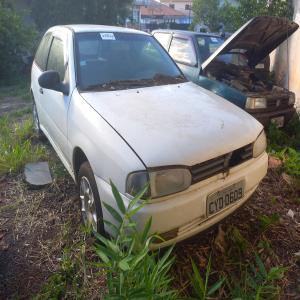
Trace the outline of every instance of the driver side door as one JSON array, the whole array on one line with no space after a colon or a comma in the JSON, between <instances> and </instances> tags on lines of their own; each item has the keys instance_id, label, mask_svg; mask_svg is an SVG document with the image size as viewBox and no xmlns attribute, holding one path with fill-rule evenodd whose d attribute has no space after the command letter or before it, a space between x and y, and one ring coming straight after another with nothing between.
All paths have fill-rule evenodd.
<instances>
[{"instance_id":1,"label":"driver side door","mask_svg":"<svg viewBox=\"0 0 300 300\"><path fill-rule=\"evenodd\" d=\"M67 146L67 135L68 137L67 126L68 112L71 96L70 91L65 94L61 92L43 88L41 88L42 98L41 104L46 116L45 125L49 140L59 154L63 154L63 158L67 158L68 151ZM46 69L58 72L61 83L68 86L69 82L68 53L68 37L67 33L61 32L53 32L52 36L52 40L48 57Z\"/></svg>"}]
</instances>

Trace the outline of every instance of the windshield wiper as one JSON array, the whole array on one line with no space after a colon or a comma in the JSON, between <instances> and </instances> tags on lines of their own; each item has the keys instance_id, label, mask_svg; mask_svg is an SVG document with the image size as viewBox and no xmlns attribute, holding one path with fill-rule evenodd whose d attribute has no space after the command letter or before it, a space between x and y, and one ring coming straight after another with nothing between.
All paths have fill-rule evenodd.
<instances>
[{"instance_id":1,"label":"windshield wiper","mask_svg":"<svg viewBox=\"0 0 300 300\"><path fill-rule=\"evenodd\" d=\"M120 89L120 87L124 87L124 88L128 87L132 88L133 87L138 87L145 86L149 85L149 80L145 79L140 79L142 80L121 80L111 81L106 83L100 84L91 85L85 88L84 87L84 91L96 91L109 90L113 90Z\"/></svg>"},{"instance_id":2,"label":"windshield wiper","mask_svg":"<svg viewBox=\"0 0 300 300\"><path fill-rule=\"evenodd\" d=\"M153 80L156 81L160 81L162 83L177 83L184 82L186 81L185 77L181 74L177 76L172 76L160 73L156 73L153 77Z\"/></svg>"},{"instance_id":3,"label":"windshield wiper","mask_svg":"<svg viewBox=\"0 0 300 300\"><path fill-rule=\"evenodd\" d=\"M152 78L146 79L147 78L142 79L130 80L119 80L107 82L107 83L91 85L83 89L83 91L109 91L132 88L143 87L154 86L168 84L185 82L186 80L183 75L175 76L171 76L159 73L156 73Z\"/></svg>"}]
</instances>

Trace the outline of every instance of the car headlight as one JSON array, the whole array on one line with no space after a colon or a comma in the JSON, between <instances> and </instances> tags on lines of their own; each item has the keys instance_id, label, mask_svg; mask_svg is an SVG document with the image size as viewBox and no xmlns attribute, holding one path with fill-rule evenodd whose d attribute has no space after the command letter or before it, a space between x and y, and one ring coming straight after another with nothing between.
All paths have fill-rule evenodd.
<instances>
[{"instance_id":1,"label":"car headlight","mask_svg":"<svg viewBox=\"0 0 300 300\"><path fill-rule=\"evenodd\" d=\"M258 137L254 143L253 148L253 157L255 158L259 156L266 150L267 144L266 136L264 130L263 130Z\"/></svg>"},{"instance_id":2,"label":"car headlight","mask_svg":"<svg viewBox=\"0 0 300 300\"><path fill-rule=\"evenodd\" d=\"M294 105L295 103L295 93L292 93L291 91L289 98L288 105Z\"/></svg>"},{"instance_id":3,"label":"car headlight","mask_svg":"<svg viewBox=\"0 0 300 300\"><path fill-rule=\"evenodd\" d=\"M248 97L246 101L246 108L249 109L257 109L266 108L267 106L267 99L265 98L256 98Z\"/></svg>"},{"instance_id":4,"label":"car headlight","mask_svg":"<svg viewBox=\"0 0 300 300\"><path fill-rule=\"evenodd\" d=\"M191 174L188 168L162 168L160 169L155 169L147 171L142 171L134 172L128 175L127 179L126 188L126 192L129 194L134 195L140 191L149 181L150 184L150 189L147 195L144 195L144 198L149 197L156 198L168 195L182 191L188 188L191 184L192 179Z\"/></svg>"}]
</instances>

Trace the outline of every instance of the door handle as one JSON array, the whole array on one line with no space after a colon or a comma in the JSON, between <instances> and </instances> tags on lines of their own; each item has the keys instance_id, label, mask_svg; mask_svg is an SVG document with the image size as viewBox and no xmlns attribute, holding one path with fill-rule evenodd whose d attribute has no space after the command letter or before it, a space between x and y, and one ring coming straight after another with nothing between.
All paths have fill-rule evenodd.
<instances>
[{"instance_id":1,"label":"door handle","mask_svg":"<svg viewBox=\"0 0 300 300\"><path fill-rule=\"evenodd\" d=\"M40 88L39 91L42 95L43 93L43 88Z\"/></svg>"}]
</instances>

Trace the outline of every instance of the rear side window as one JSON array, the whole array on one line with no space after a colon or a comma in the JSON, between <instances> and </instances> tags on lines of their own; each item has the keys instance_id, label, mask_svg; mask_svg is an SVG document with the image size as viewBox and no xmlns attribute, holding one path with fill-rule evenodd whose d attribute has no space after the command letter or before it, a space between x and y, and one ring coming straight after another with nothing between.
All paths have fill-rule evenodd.
<instances>
[{"instance_id":1,"label":"rear side window","mask_svg":"<svg viewBox=\"0 0 300 300\"><path fill-rule=\"evenodd\" d=\"M166 33L155 33L154 36L165 49L168 50L168 47L170 38L170 34Z\"/></svg>"},{"instance_id":2,"label":"rear side window","mask_svg":"<svg viewBox=\"0 0 300 300\"><path fill-rule=\"evenodd\" d=\"M47 69L48 70L53 70L58 72L60 77L60 80L63 81L65 76L64 56L63 46L63 42L59 39L54 37L51 47L48 60Z\"/></svg>"},{"instance_id":3,"label":"rear side window","mask_svg":"<svg viewBox=\"0 0 300 300\"><path fill-rule=\"evenodd\" d=\"M176 61L180 63L191 65L195 65L197 62L196 57L193 46L191 40L187 39L174 37L172 40L170 47L169 52L172 58Z\"/></svg>"},{"instance_id":4,"label":"rear side window","mask_svg":"<svg viewBox=\"0 0 300 300\"><path fill-rule=\"evenodd\" d=\"M39 67L42 71L45 71L46 67L49 50L50 45L51 41L51 35L52 34L48 33L43 38L40 44L36 53L35 60L35 62Z\"/></svg>"}]
</instances>

